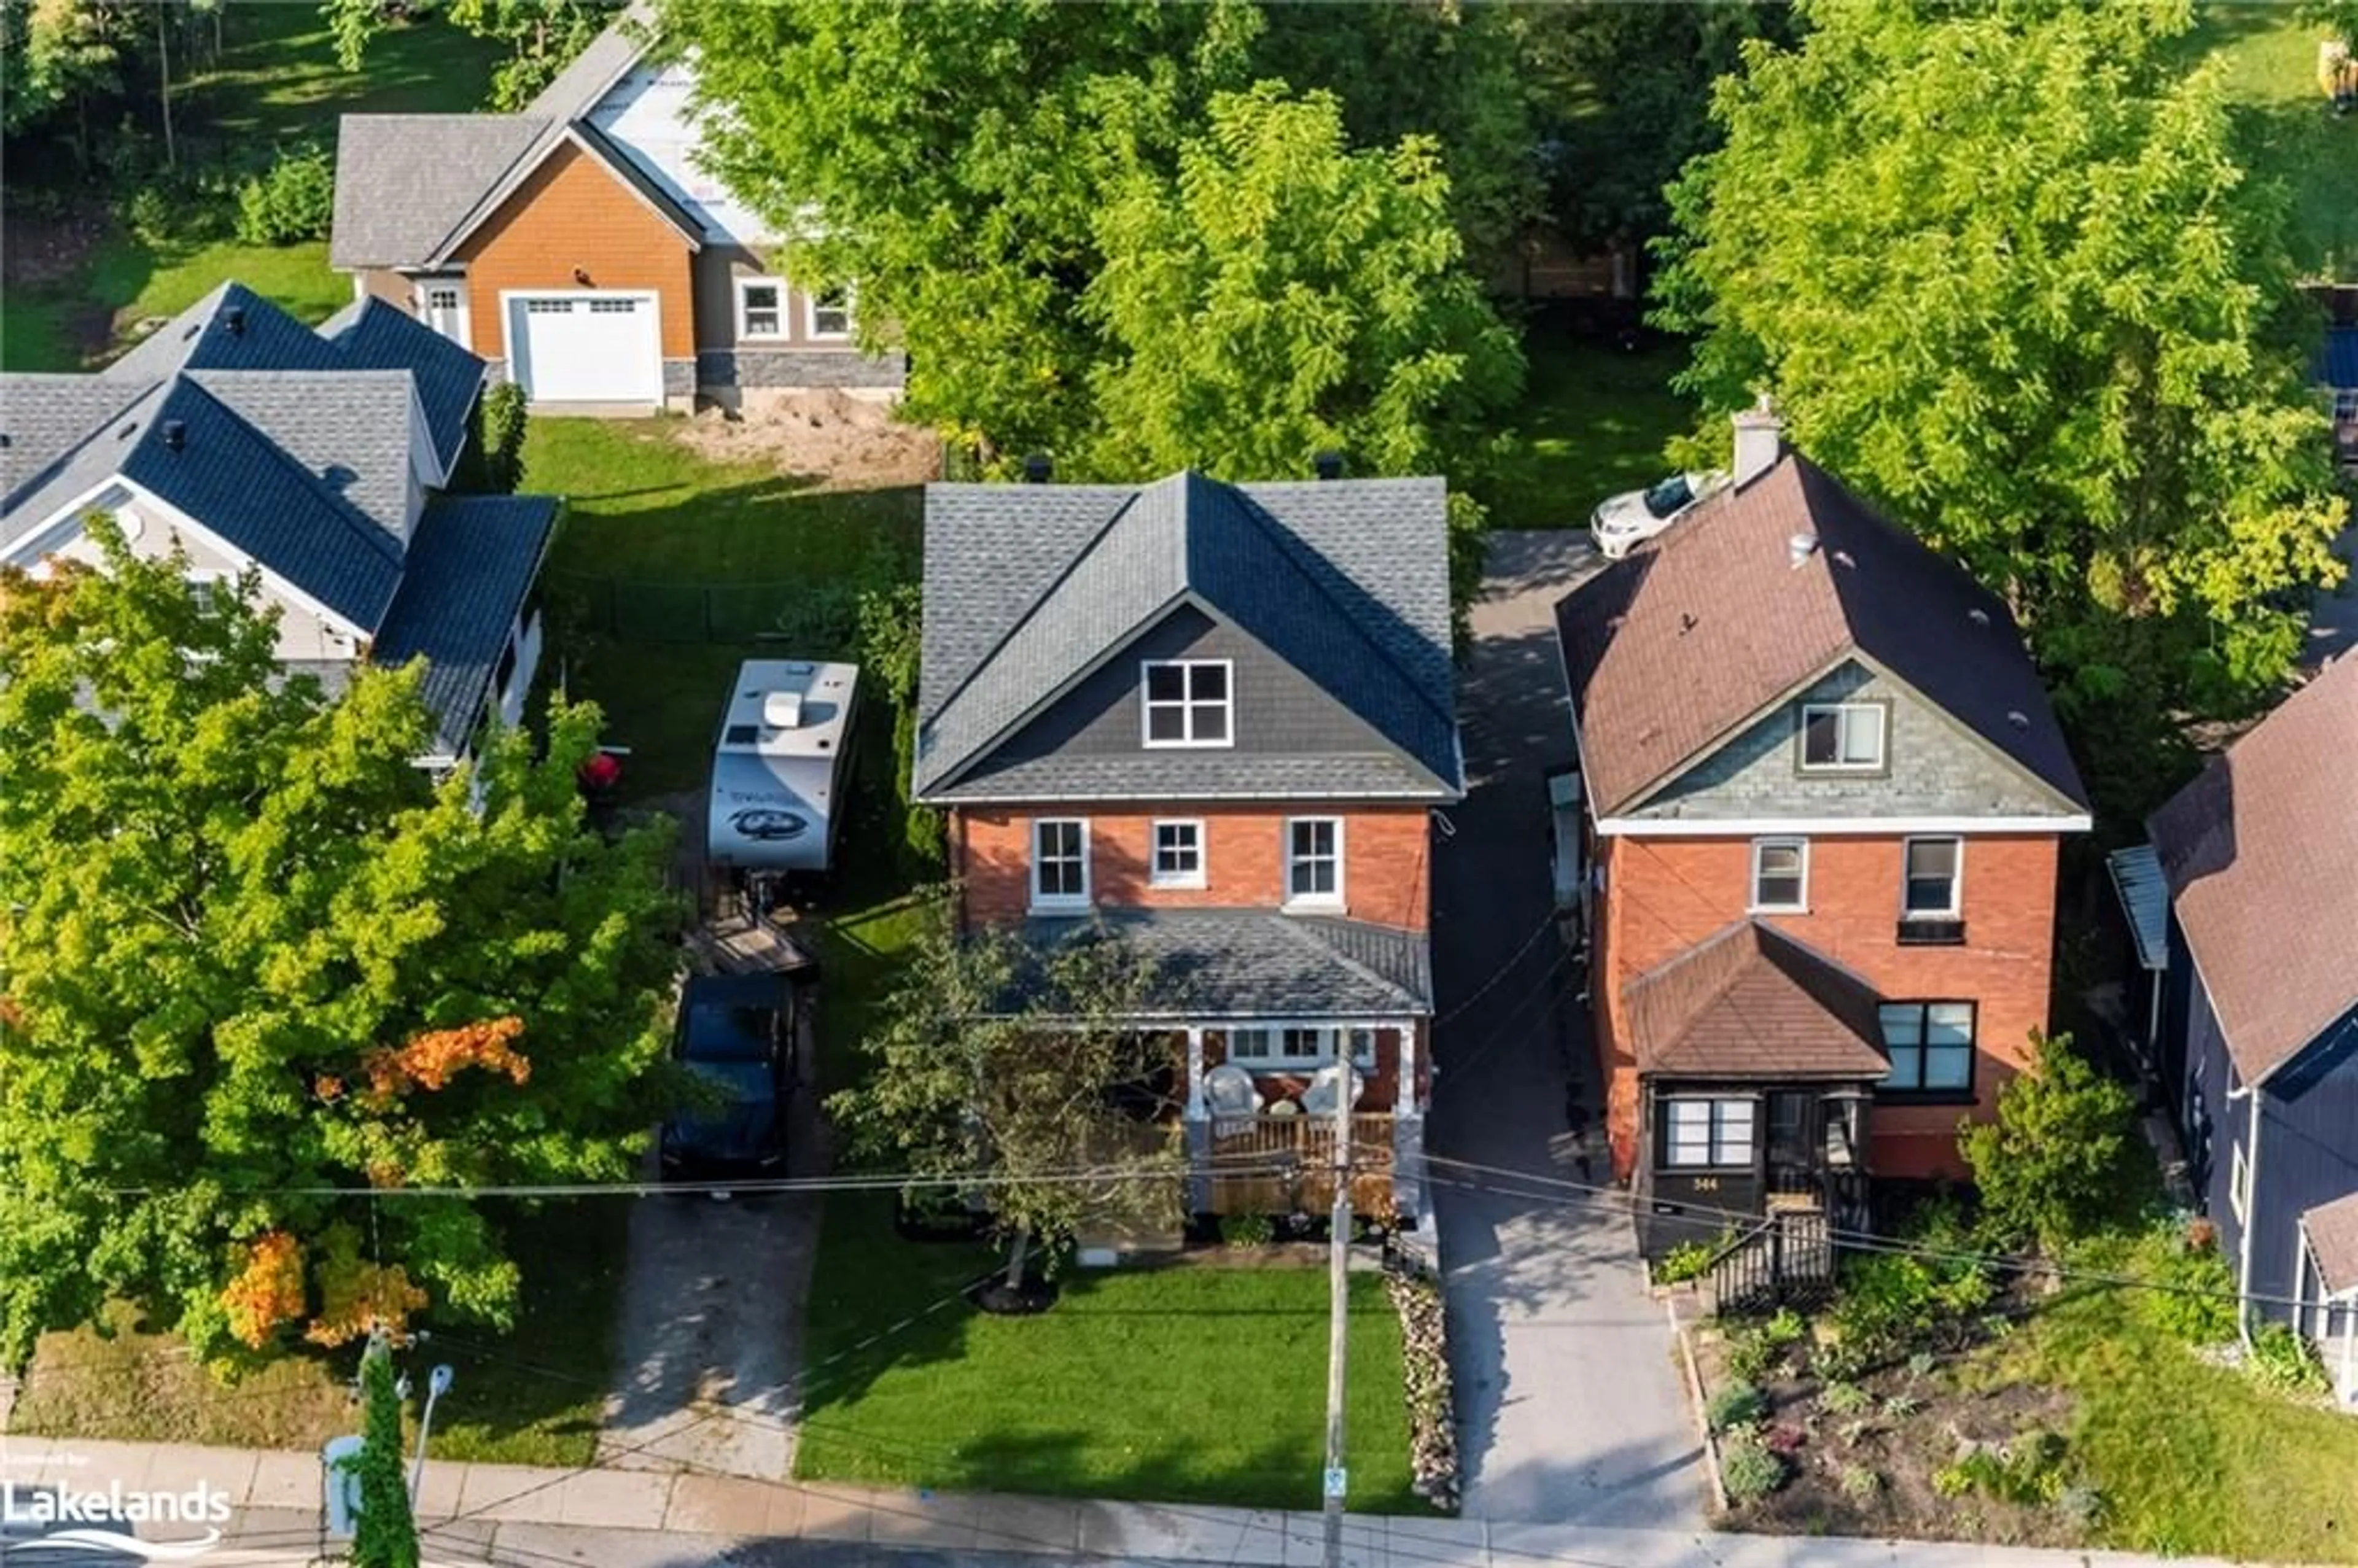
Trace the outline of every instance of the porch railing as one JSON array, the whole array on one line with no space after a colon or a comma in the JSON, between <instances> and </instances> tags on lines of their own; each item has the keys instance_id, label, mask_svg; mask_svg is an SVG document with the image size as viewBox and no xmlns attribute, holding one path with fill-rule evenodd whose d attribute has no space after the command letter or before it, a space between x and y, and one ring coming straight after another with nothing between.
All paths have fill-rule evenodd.
<instances>
[{"instance_id":1,"label":"porch railing","mask_svg":"<svg viewBox=\"0 0 2358 1568\"><path fill-rule=\"evenodd\" d=\"M1820 1303L1833 1293L1835 1281L1835 1251L1827 1216L1822 1209L1774 1211L1714 1253L1706 1267L1715 1312L1730 1315L1767 1312L1787 1303Z\"/></svg>"},{"instance_id":2,"label":"porch railing","mask_svg":"<svg viewBox=\"0 0 2358 1568\"><path fill-rule=\"evenodd\" d=\"M1220 1214L1322 1214L1333 1204L1336 1164L1333 1119L1305 1115L1217 1118L1210 1123L1209 1152L1211 1210ZM1349 1162L1353 1206L1361 1215L1388 1216L1393 1208L1394 1117L1379 1113L1355 1113L1351 1118Z\"/></svg>"}]
</instances>

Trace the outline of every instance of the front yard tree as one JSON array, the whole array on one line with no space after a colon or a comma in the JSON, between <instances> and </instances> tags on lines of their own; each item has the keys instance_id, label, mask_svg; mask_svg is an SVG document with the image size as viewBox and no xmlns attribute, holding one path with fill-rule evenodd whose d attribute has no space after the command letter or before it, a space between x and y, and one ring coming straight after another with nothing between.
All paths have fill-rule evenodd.
<instances>
[{"instance_id":1,"label":"front yard tree","mask_svg":"<svg viewBox=\"0 0 2358 1568\"><path fill-rule=\"evenodd\" d=\"M1663 322L1699 340L1687 382L1717 426L1762 390L1774 394L1801 448L2010 598L2094 758L2101 806L2142 808L2158 779L2124 794L2115 746L2184 703L2235 705L2284 677L2299 643L2301 587L2334 571L2327 548L2346 510L2331 492L2324 415L2304 374L2316 309L2298 294L2284 242L2283 194L2241 168L2218 66L2185 67L2184 6L1871 6L1804 1L1804 41L1790 50L1747 43L1744 72L1721 80L1714 104L1726 144L1692 165L1671 195L1680 232L1660 280Z\"/></svg>"},{"instance_id":2,"label":"front yard tree","mask_svg":"<svg viewBox=\"0 0 2358 1568\"><path fill-rule=\"evenodd\" d=\"M1963 1123L1959 1142L1983 1202L1985 1227L2003 1244L2030 1239L2053 1251L2111 1218L2131 1188L2123 1181L2124 1159L2136 1135L2135 1101L2127 1087L2104 1076L2073 1046L2071 1036L2034 1033L2028 1070L2009 1079L1999 1091L1996 1121Z\"/></svg>"},{"instance_id":3,"label":"front yard tree","mask_svg":"<svg viewBox=\"0 0 2358 1568\"><path fill-rule=\"evenodd\" d=\"M275 624L223 584L201 604L183 579L184 559L136 559L102 518L104 571L62 563L48 581L0 575L0 1362L23 1365L38 1332L90 1321L112 1300L126 1298L207 1356L269 1346L298 1330L318 1343L342 1343L419 1306L499 1324L514 1313L519 1279L496 1226L465 1198L330 1198L316 1191L627 1179L647 1120L643 1087L661 1059L676 913L663 883L666 835L640 830L610 844L587 827L573 773L595 746L596 710L554 704L545 737L492 732L479 768L434 783L411 762L430 748L418 671L359 670L340 701L278 676Z\"/></svg>"},{"instance_id":4,"label":"front yard tree","mask_svg":"<svg viewBox=\"0 0 2358 1568\"><path fill-rule=\"evenodd\" d=\"M1010 1239L1006 1290L1019 1292L1033 1249L1064 1249L1085 1221L1120 1221L1151 1227L1176 1225L1184 1216L1184 1161L1163 1132L1120 1103L1128 1091L1148 1093L1178 1065L1169 1037L1130 1028L1152 976L1132 947L1111 934L1087 934L1037 953L1011 932L985 927L961 937L945 917L933 923L914 945L869 1044L876 1062L868 1082L828 1101L861 1156L913 1177L904 1196L922 1203L977 1196Z\"/></svg>"},{"instance_id":5,"label":"front yard tree","mask_svg":"<svg viewBox=\"0 0 2358 1568\"><path fill-rule=\"evenodd\" d=\"M1485 419L1511 402L1521 385L1521 351L1467 267L1436 145L1412 135L1391 149L1355 151L1347 145L1340 102L1324 92L1293 96L1279 83L1214 98L1204 132L1186 140L1172 174L1139 158L1114 185L1096 228L1104 265L1086 297L1112 350L1092 374L1099 433L1086 466L1113 478L1138 479L1189 466L1234 481L1306 473L1314 454L1332 448L1365 473L1399 475L1436 471L1466 454Z\"/></svg>"}]
</instances>

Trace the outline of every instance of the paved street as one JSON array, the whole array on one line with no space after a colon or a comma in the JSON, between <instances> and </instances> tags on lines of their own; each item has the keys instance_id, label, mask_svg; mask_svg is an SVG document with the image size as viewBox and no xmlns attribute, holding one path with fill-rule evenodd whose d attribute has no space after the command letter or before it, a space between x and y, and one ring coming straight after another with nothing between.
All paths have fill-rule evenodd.
<instances>
[{"instance_id":1,"label":"paved street","mask_svg":"<svg viewBox=\"0 0 2358 1568\"><path fill-rule=\"evenodd\" d=\"M1571 533L1494 535L1488 580L1472 615L1476 643L1460 693L1471 792L1435 855L1433 916L1440 1027L1432 1151L1443 1157L1581 1180L1606 1178L1595 1065L1574 997L1581 977L1552 931L1524 946L1550 919L1544 773L1573 760L1550 618L1552 601L1596 564L1585 536ZM1627 1219L1606 1209L1449 1186L1451 1180L1498 1184L1440 1166L1434 1173L1461 1437L1468 1467L1464 1513L1476 1519L1681 1529L1701 1525L1704 1484L1700 1447L1661 1309L1647 1293Z\"/></svg>"}]
</instances>

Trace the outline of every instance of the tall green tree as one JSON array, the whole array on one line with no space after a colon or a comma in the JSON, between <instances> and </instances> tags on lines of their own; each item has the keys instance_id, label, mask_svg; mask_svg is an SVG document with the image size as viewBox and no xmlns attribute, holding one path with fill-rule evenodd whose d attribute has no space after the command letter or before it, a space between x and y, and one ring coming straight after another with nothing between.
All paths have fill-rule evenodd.
<instances>
[{"instance_id":1,"label":"tall green tree","mask_svg":"<svg viewBox=\"0 0 2358 1568\"><path fill-rule=\"evenodd\" d=\"M76 112L68 135L81 164L90 161L90 103L110 100L124 90L125 64L136 59L146 37L135 7L117 0L6 0L0 4L0 78L5 78L5 92L0 94L0 131L14 139L56 124L70 105Z\"/></svg>"},{"instance_id":2,"label":"tall green tree","mask_svg":"<svg viewBox=\"0 0 2358 1568\"><path fill-rule=\"evenodd\" d=\"M355 1461L360 1481L360 1508L355 1525L352 1554L352 1568L420 1568L419 1544L402 1460L403 1427L401 1401L387 1343L381 1337L373 1337L362 1361L361 1379L363 1416L363 1449Z\"/></svg>"},{"instance_id":3,"label":"tall green tree","mask_svg":"<svg viewBox=\"0 0 2358 1568\"><path fill-rule=\"evenodd\" d=\"M2303 373L2316 312L2297 292L2285 247L2283 194L2239 168L2217 68L2184 65L2185 7L2085 5L2063 0L1974 5L1868 5L1804 4L1809 30L1796 49L1747 44L1743 74L1723 80L1714 103L1726 146L1693 163L1671 193L1680 229L1660 283L1661 321L1699 340L1686 384L1717 421L1763 389L1775 395L1801 447L2012 600L2092 752L2101 806L2138 811L2164 781L2139 773L2158 720L2183 704L2233 705L2273 687L2297 651L2303 587L2336 571L2326 548L2346 514L2331 487L2323 413Z\"/></svg>"},{"instance_id":4,"label":"tall green tree","mask_svg":"<svg viewBox=\"0 0 2358 1568\"><path fill-rule=\"evenodd\" d=\"M952 929L946 900L912 950L868 1044L879 1065L864 1085L833 1095L828 1103L860 1156L925 1180L908 1193L912 1198L959 1197L961 1182L982 1172L990 1178L972 1189L1010 1239L1006 1285L1018 1289L1034 1250L1063 1249L1086 1219L1114 1217L1147 1226L1175 1225L1184 1216L1184 1158L1152 1125L1135 1120L1117 1103L1117 1090L1142 1090L1179 1064L1170 1035L1132 1029L1153 974L1131 947L1111 933L1086 935L1039 953L1011 931L986 927L961 937Z\"/></svg>"},{"instance_id":5,"label":"tall green tree","mask_svg":"<svg viewBox=\"0 0 2358 1568\"><path fill-rule=\"evenodd\" d=\"M274 619L226 590L200 604L175 558L140 560L97 518L104 571L66 565L47 581L0 575L0 1360L21 1365L39 1331L89 1321L112 1299L127 1297L208 1355L269 1345L301 1326L317 1341L338 1344L417 1306L500 1324L513 1313L519 1280L496 1227L465 1198L327 1198L282 1189L451 1187L629 1177L644 1138L646 1085L661 1063L677 912L663 883L666 834L639 829L610 843L587 826L573 775L597 740L594 708L554 705L544 736L493 731L478 763L436 784L414 765L432 732L417 670L360 670L340 700L276 669Z\"/></svg>"},{"instance_id":6,"label":"tall green tree","mask_svg":"<svg viewBox=\"0 0 2358 1568\"><path fill-rule=\"evenodd\" d=\"M1233 481L1307 473L1314 454L1333 448L1362 472L1396 475L1433 471L1468 456L1487 418L1513 401L1521 383L1521 351L1467 267L1437 147L1415 135L1390 149L1351 150L1337 99L1323 92L1294 97L1275 82L1248 92L1217 96L1169 174L1142 158L1112 186L1096 227L1103 265L1084 300L1112 350L1090 373L1098 427L1087 467L1113 478L1134 479L1191 466Z\"/></svg>"}]
</instances>

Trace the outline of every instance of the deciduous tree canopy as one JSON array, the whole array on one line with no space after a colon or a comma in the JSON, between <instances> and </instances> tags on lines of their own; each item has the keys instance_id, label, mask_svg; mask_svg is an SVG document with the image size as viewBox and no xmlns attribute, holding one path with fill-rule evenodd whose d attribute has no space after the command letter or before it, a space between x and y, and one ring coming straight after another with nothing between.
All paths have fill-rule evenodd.
<instances>
[{"instance_id":1,"label":"deciduous tree canopy","mask_svg":"<svg viewBox=\"0 0 2358 1568\"><path fill-rule=\"evenodd\" d=\"M21 1363L40 1330L87 1321L111 1298L128 1297L209 1355L299 1331L331 1344L420 1304L498 1322L514 1304L518 1279L493 1228L464 1199L351 1200L281 1190L623 1179L650 1116L644 1087L661 1057L676 913L662 881L666 834L640 830L610 843L586 827L573 773L595 745L596 710L554 704L542 748L518 731L489 734L479 768L433 784L413 765L431 733L416 671L360 670L340 701L277 675L274 622L226 590L200 608L175 559L138 560L102 520L105 571L65 565L49 581L0 578L0 1361Z\"/></svg>"}]
</instances>

